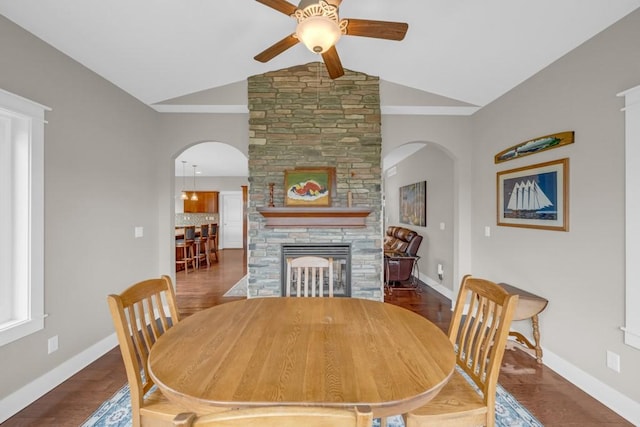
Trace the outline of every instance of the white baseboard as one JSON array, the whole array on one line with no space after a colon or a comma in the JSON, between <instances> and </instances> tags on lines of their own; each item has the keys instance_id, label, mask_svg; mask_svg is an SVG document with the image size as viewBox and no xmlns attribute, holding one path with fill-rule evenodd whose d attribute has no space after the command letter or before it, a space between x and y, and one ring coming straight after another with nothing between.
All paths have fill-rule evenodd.
<instances>
[{"instance_id":1,"label":"white baseboard","mask_svg":"<svg viewBox=\"0 0 640 427\"><path fill-rule=\"evenodd\" d=\"M451 290L443 286L435 280L425 275L421 274L419 276L419 280L426 284L431 288L450 300L453 300L453 295Z\"/></svg>"},{"instance_id":2,"label":"white baseboard","mask_svg":"<svg viewBox=\"0 0 640 427\"><path fill-rule=\"evenodd\" d=\"M543 347L543 363L550 368L563 377L634 425L640 426L640 403L635 401L580 369Z\"/></svg>"},{"instance_id":3,"label":"white baseboard","mask_svg":"<svg viewBox=\"0 0 640 427\"><path fill-rule=\"evenodd\" d=\"M0 400L0 423L5 421L78 372L118 345L116 334L114 333L67 360L60 365L11 394Z\"/></svg>"},{"instance_id":4,"label":"white baseboard","mask_svg":"<svg viewBox=\"0 0 640 427\"><path fill-rule=\"evenodd\" d=\"M640 403L633 400L563 359L547 349L543 347L543 364L553 370L567 380L603 404L634 425L640 426ZM420 280L444 296L452 300L452 291L444 287L436 281L426 276L420 275Z\"/></svg>"}]
</instances>

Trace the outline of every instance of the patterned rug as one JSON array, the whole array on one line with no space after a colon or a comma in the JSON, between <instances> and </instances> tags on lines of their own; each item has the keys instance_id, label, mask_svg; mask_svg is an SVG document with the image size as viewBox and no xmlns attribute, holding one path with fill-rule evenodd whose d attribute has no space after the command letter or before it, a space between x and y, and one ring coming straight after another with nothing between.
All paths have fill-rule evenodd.
<instances>
[{"instance_id":1,"label":"patterned rug","mask_svg":"<svg viewBox=\"0 0 640 427\"><path fill-rule=\"evenodd\" d=\"M103 403L80 427L128 427L132 425L131 420L131 403L128 385L125 385L108 400ZM510 394L506 391L498 384L497 389L495 418L496 420L496 427L544 427L541 423L524 407ZM387 422L387 427L404 427L404 423L401 416L388 417ZM372 427L380 427L380 419L375 419Z\"/></svg>"},{"instance_id":2,"label":"patterned rug","mask_svg":"<svg viewBox=\"0 0 640 427\"><path fill-rule=\"evenodd\" d=\"M247 277L246 275L238 281L235 285L226 292L223 296L226 297L232 296L237 297L247 297Z\"/></svg>"}]
</instances>

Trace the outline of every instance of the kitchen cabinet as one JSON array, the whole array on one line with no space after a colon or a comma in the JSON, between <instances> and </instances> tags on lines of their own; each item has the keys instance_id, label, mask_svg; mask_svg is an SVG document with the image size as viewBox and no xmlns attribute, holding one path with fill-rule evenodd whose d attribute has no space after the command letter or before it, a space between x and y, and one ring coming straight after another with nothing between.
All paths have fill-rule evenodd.
<instances>
[{"instance_id":1,"label":"kitchen cabinet","mask_svg":"<svg viewBox=\"0 0 640 427\"><path fill-rule=\"evenodd\" d=\"M219 191L199 191L195 193L199 196L197 201L188 200L184 200L184 213L218 213L218 199ZM188 195L191 196L192 192L188 192Z\"/></svg>"}]
</instances>

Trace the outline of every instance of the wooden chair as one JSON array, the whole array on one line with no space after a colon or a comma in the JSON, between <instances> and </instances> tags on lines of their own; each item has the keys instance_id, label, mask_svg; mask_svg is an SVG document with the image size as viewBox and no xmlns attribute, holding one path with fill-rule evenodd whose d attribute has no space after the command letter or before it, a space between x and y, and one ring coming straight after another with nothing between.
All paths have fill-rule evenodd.
<instances>
[{"instance_id":1,"label":"wooden chair","mask_svg":"<svg viewBox=\"0 0 640 427\"><path fill-rule=\"evenodd\" d=\"M160 278L147 280L134 284L119 295L111 294L107 299L117 335L130 389L133 426L165 424L171 425L173 418L185 409L171 403L156 389L148 394L154 384L151 379L147 367L147 360L151 348L160 336L180 319L176 306L174 289L170 277L163 276ZM168 313L164 305L166 302Z\"/></svg>"},{"instance_id":2,"label":"wooden chair","mask_svg":"<svg viewBox=\"0 0 640 427\"><path fill-rule=\"evenodd\" d=\"M195 238L195 226L187 226L183 227L177 227L178 231L177 232L178 236L175 245L177 250L176 257L176 265L184 265L185 274L188 274L188 264L192 263L192 268L196 269L196 262L194 250ZM178 252L180 252L180 258Z\"/></svg>"},{"instance_id":3,"label":"wooden chair","mask_svg":"<svg viewBox=\"0 0 640 427\"><path fill-rule=\"evenodd\" d=\"M405 415L406 427L445 426L494 426L496 386L511 322L517 304L518 296L509 294L499 284L465 275L463 279L449 329L448 335L456 350L457 366L468 375L480 390L481 394L477 393L465 378L456 370L450 380L436 396L427 404Z\"/></svg>"},{"instance_id":4,"label":"wooden chair","mask_svg":"<svg viewBox=\"0 0 640 427\"><path fill-rule=\"evenodd\" d=\"M286 297L291 296L292 289L295 285L295 296L300 297L315 297L317 292L317 297L322 297L324 292L325 276L325 271L328 276L328 296L333 298L333 258L326 258L310 256L294 258L287 258L287 278Z\"/></svg>"},{"instance_id":5,"label":"wooden chair","mask_svg":"<svg viewBox=\"0 0 640 427\"><path fill-rule=\"evenodd\" d=\"M371 409L367 406L358 406L353 409L343 408L332 408L293 406L266 406L245 409L231 410L198 417L192 413L179 414L174 420L174 426L187 427L220 427L224 426L237 427L324 427L328 426L335 427L370 427L373 421Z\"/></svg>"}]
</instances>

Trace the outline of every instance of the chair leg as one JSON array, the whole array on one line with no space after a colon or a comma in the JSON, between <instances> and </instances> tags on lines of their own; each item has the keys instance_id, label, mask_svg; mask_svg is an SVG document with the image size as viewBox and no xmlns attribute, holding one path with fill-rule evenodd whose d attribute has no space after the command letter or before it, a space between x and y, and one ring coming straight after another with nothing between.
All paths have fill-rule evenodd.
<instances>
[{"instance_id":1,"label":"chair leg","mask_svg":"<svg viewBox=\"0 0 640 427\"><path fill-rule=\"evenodd\" d=\"M189 247L185 246L183 248L183 257L184 261L185 275L189 274L188 273L188 265L189 261L188 256L188 248Z\"/></svg>"},{"instance_id":2,"label":"chair leg","mask_svg":"<svg viewBox=\"0 0 640 427\"><path fill-rule=\"evenodd\" d=\"M197 266L196 261L195 250L195 246L193 243L190 247L190 257L193 269L196 270Z\"/></svg>"},{"instance_id":3,"label":"chair leg","mask_svg":"<svg viewBox=\"0 0 640 427\"><path fill-rule=\"evenodd\" d=\"M198 243L194 243L193 247L193 251L194 269L200 269L199 250L199 245Z\"/></svg>"},{"instance_id":4,"label":"chair leg","mask_svg":"<svg viewBox=\"0 0 640 427\"><path fill-rule=\"evenodd\" d=\"M184 265L185 275L189 274L188 273L188 267L187 250L186 246L180 246L179 249L181 249L182 258L180 261L176 262Z\"/></svg>"},{"instance_id":5,"label":"chair leg","mask_svg":"<svg viewBox=\"0 0 640 427\"><path fill-rule=\"evenodd\" d=\"M218 261L217 250L217 235L212 241L211 248L211 252L214 256L215 254L215 260Z\"/></svg>"}]
</instances>

